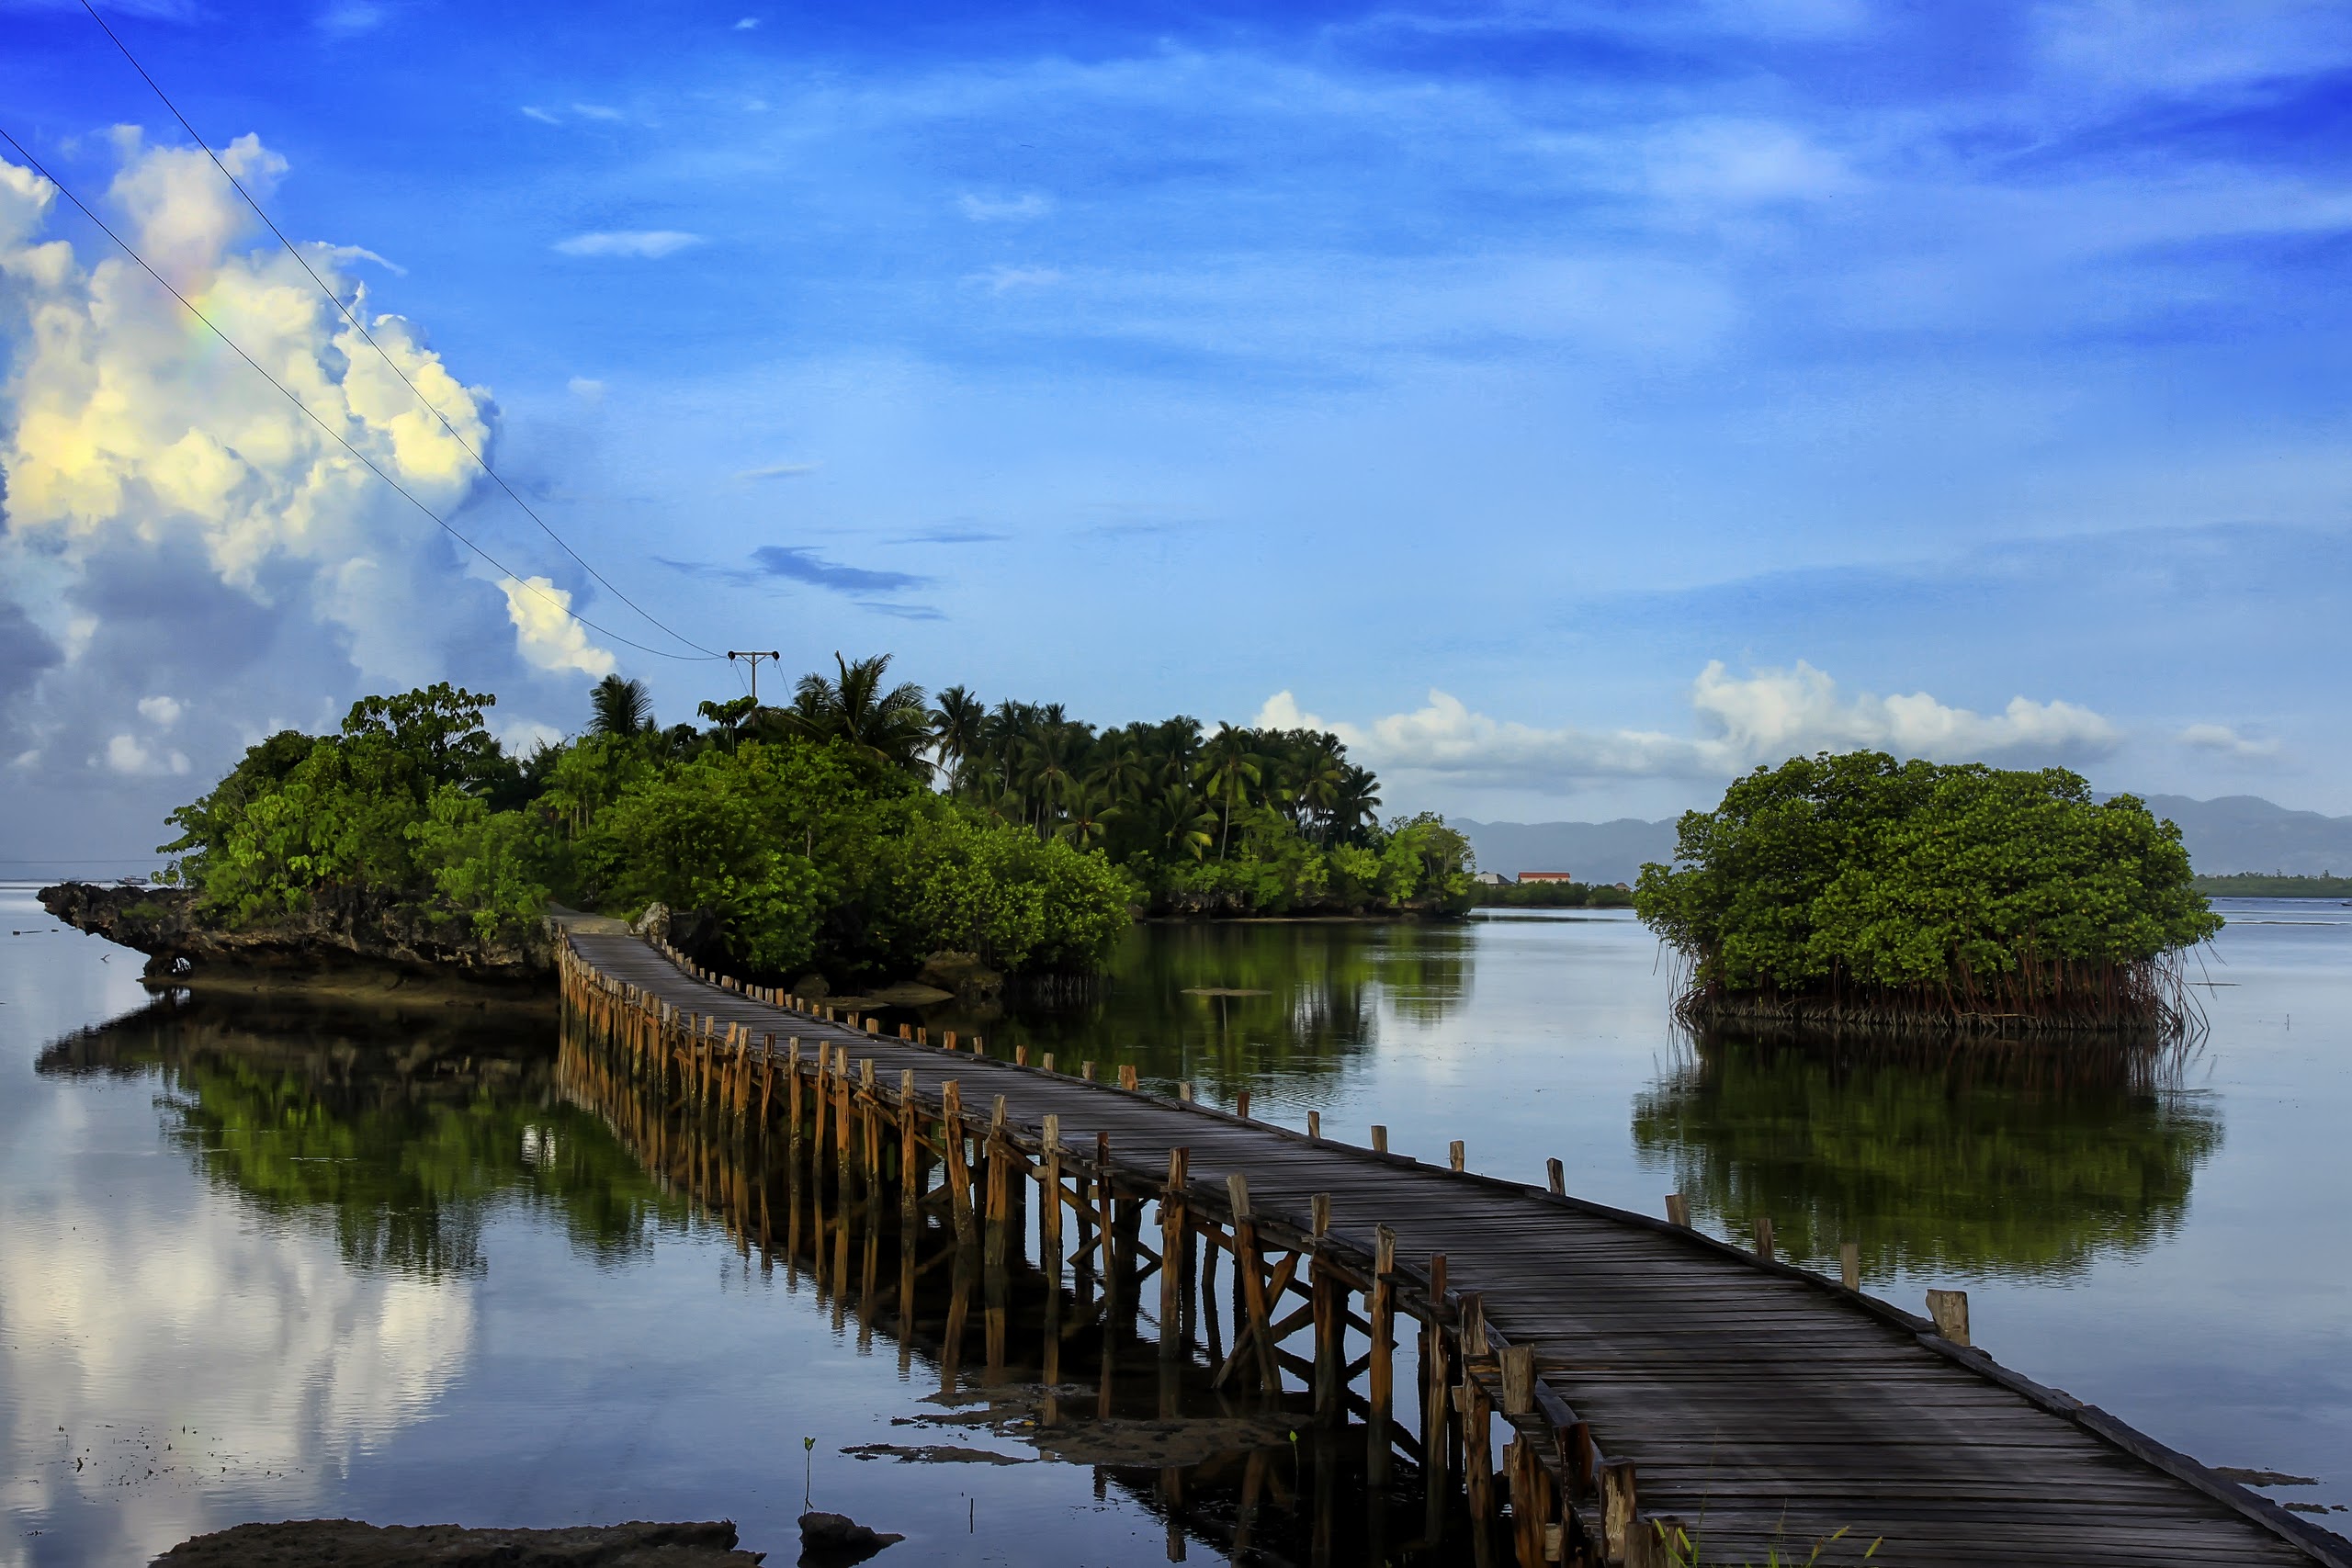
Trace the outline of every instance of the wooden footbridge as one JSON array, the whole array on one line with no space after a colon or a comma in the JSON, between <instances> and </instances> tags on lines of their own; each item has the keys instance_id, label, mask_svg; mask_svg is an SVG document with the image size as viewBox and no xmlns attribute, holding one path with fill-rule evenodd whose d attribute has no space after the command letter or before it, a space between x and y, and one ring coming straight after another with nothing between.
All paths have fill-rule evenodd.
<instances>
[{"instance_id":1,"label":"wooden footbridge","mask_svg":"<svg viewBox=\"0 0 2352 1568\"><path fill-rule=\"evenodd\" d=\"M729 1120L748 1134L805 1140L870 1195L896 1187L902 1210L944 1212L959 1241L1001 1263L1007 1226L1033 1186L1043 1266L1111 1264L1114 1238L1158 1276L1159 1355L1191 1358L1195 1292L1207 1303L1220 1258L1233 1265L1235 1344L1209 1350L1216 1379L1281 1393L1294 1377L1321 1421L1363 1420L1369 1480L1385 1483L1394 1450L1420 1466L1437 1539L1442 1490L1465 1489L1478 1563L1795 1563L1835 1537L1822 1561L1898 1564L2319 1564L2352 1568L2352 1545L2065 1393L2031 1382L1966 1345L1964 1310L1923 1319L1835 1281L1663 1222L1566 1196L1555 1161L1544 1190L1444 1167L1321 1136L1193 1102L1141 1089L1128 1066L1114 1083L984 1051L979 1041L927 1040L707 973L605 922L571 921L562 942L567 1013L615 1074ZM1419 1354L1399 1411L1395 1352L1399 1316L1419 1326ZM1160 1221L1157 1249L1136 1239L1146 1205Z\"/></svg>"}]
</instances>

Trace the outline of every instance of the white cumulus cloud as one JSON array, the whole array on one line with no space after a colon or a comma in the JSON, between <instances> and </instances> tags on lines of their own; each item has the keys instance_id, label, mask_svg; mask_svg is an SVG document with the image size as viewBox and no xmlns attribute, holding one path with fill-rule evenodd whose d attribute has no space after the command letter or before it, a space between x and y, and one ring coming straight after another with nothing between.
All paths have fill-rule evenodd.
<instances>
[{"instance_id":1,"label":"white cumulus cloud","mask_svg":"<svg viewBox=\"0 0 2352 1568\"><path fill-rule=\"evenodd\" d=\"M120 253L51 237L64 198L45 178L0 160L0 751L37 784L1 828L37 836L59 819L112 813L124 841L151 842L158 810L185 798L180 774L211 774L253 739L236 716L268 713L307 728L330 728L355 695L450 678L542 701L611 666L603 651L536 621L511 642L509 598L435 521L460 519L485 482L473 451L492 451L497 418L487 392L455 377L412 321L379 310L345 268L366 258L356 248L309 243L302 253L372 334L381 356L288 252L274 244L199 148L153 148L128 130L112 139L119 169L103 196L89 194L121 234L287 389L272 385ZM220 150L223 162L265 194L286 164L249 136Z\"/></svg>"},{"instance_id":2,"label":"white cumulus cloud","mask_svg":"<svg viewBox=\"0 0 2352 1568\"><path fill-rule=\"evenodd\" d=\"M557 242L553 248L562 254L587 257L615 256L652 259L662 258L703 243L703 236L689 232L667 230L583 232Z\"/></svg>"},{"instance_id":3,"label":"white cumulus cloud","mask_svg":"<svg viewBox=\"0 0 2352 1568\"><path fill-rule=\"evenodd\" d=\"M1358 724L1327 720L1306 711L1287 690L1267 700L1256 720L1262 727L1312 728L1334 732L1359 756L1377 768L1425 772L1488 784L1534 786L1579 779L1659 776L1724 776L1811 751L1873 749L1942 761L1997 759L2005 755L2097 755L2112 750L2122 738L2114 724L2090 709L2064 702L2014 697L1999 713L1983 714L1945 705L1925 693L1889 696L1841 693L1829 676L1805 663L1734 678L1720 661L1711 661L1693 682L1690 695L1702 732L1693 736L1633 729L1547 728L1481 715L1447 693L1432 690L1425 706Z\"/></svg>"},{"instance_id":4,"label":"white cumulus cloud","mask_svg":"<svg viewBox=\"0 0 2352 1568\"><path fill-rule=\"evenodd\" d=\"M541 575L521 580L511 576L502 579L499 585L506 595L509 617L515 628L518 653L536 666L549 671L575 670L600 678L616 671L614 655L590 642L585 628L568 613L572 595Z\"/></svg>"}]
</instances>

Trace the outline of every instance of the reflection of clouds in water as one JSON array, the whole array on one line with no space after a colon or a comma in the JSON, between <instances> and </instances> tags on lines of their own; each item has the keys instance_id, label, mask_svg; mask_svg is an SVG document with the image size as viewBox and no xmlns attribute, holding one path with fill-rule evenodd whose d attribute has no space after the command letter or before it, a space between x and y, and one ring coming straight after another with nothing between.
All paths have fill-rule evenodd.
<instances>
[{"instance_id":1,"label":"reflection of clouds in water","mask_svg":"<svg viewBox=\"0 0 2352 1568\"><path fill-rule=\"evenodd\" d=\"M106 1524L85 1516L64 1531L105 1530L76 1544L86 1561L144 1562L180 1540L240 1516L300 1512L323 1495L320 1468L340 1469L399 1427L422 1418L455 1377L473 1338L473 1298L461 1284L349 1270L330 1236L311 1227L259 1222L248 1207L200 1193L187 1214L123 1198L130 1181L84 1182L66 1176L40 1194L0 1207L0 1426L13 1478L4 1495L17 1540L0 1541L0 1566L29 1562L27 1530L58 1531L63 1516L95 1506Z\"/></svg>"}]
</instances>

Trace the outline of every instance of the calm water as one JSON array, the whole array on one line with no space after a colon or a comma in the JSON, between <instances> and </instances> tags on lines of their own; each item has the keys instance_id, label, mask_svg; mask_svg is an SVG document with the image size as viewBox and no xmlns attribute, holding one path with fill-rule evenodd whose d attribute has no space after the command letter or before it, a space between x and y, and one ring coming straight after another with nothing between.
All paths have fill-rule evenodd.
<instances>
[{"instance_id":1,"label":"calm water","mask_svg":"<svg viewBox=\"0 0 2352 1568\"><path fill-rule=\"evenodd\" d=\"M938 1436L939 1372L845 1322L797 1269L763 1270L685 1198L654 1181L605 1124L557 1092L553 1022L445 1012L394 1023L284 1008L150 1005L131 955L55 928L23 894L0 894L0 1563L138 1562L188 1535L243 1519L330 1515L497 1525L731 1516L752 1546L790 1562L803 1495L910 1537L881 1562L1113 1563L1159 1559L1165 1527L1142 1496L1084 1462L917 1465L845 1456L854 1444L952 1441L1035 1459L1018 1436ZM1351 1136L1382 1122L1397 1149L1434 1158L1462 1137L1476 1168L1534 1179L1556 1155L1579 1193L1653 1213L1676 1190L1721 1235L1770 1213L1784 1248L1820 1264L1847 1238L1862 1244L1869 1287L1916 1309L1928 1285L1967 1287L1979 1344L2210 1461L2318 1478L2272 1495L2326 1506L2352 1500L2352 908L2245 901L2208 960L2211 1037L2156 1071L1829 1055L1677 1039L1653 942L1619 916L1483 919L1464 928L1268 925L1139 930L1101 1002L1052 1016L932 1021L1198 1086L1222 1103L1248 1086L1257 1112Z\"/></svg>"}]
</instances>

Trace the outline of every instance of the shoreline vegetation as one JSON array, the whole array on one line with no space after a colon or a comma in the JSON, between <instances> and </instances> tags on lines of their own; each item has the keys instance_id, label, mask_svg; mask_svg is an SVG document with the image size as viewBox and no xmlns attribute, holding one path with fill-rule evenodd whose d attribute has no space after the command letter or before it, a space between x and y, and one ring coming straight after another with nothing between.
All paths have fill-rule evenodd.
<instances>
[{"instance_id":1,"label":"shoreline vegetation","mask_svg":"<svg viewBox=\"0 0 2352 1568\"><path fill-rule=\"evenodd\" d=\"M2352 900L2352 877L2340 877L2333 874L2268 874L2244 873L2216 875L2196 875L2191 881L2196 891L2208 897L2301 898Z\"/></svg>"},{"instance_id":2,"label":"shoreline vegetation","mask_svg":"<svg viewBox=\"0 0 2352 1568\"><path fill-rule=\"evenodd\" d=\"M1379 819L1379 782L1329 733L1204 726L1188 716L1097 729L1055 705L985 704L960 685L937 694L888 682L888 655L850 662L836 655L834 672L803 676L788 706L704 702L697 724L660 725L642 684L609 676L591 692L589 723L579 735L511 753L485 726L496 697L442 684L358 701L334 734L281 731L257 743L209 793L170 814L172 861L153 890L65 885L40 895L59 918L150 953L150 979L202 985L226 972L381 967L491 979L544 975L550 964L544 923L550 904L661 924L663 938L696 961L813 997L947 972L1058 990L1091 981L1136 918L1460 918L1471 905L1470 845L1434 814Z\"/></svg>"},{"instance_id":3,"label":"shoreline vegetation","mask_svg":"<svg viewBox=\"0 0 2352 1568\"><path fill-rule=\"evenodd\" d=\"M1680 818L1675 865L1645 865L1635 894L1636 911L1687 965L1675 1011L1694 1029L1730 1024L1814 1032L1854 1030L2006 1034L2082 1032L2177 1038L2198 1023L2178 960L2222 925L2195 887L2178 829L2128 795L2095 802L2084 779L2061 768L2029 773L1897 760L1881 752L1798 758L1735 781L1715 810Z\"/></svg>"}]
</instances>

